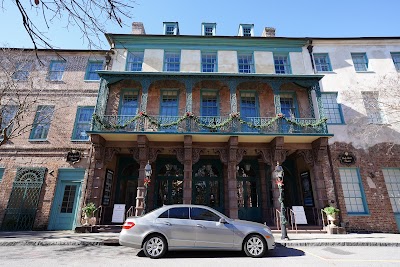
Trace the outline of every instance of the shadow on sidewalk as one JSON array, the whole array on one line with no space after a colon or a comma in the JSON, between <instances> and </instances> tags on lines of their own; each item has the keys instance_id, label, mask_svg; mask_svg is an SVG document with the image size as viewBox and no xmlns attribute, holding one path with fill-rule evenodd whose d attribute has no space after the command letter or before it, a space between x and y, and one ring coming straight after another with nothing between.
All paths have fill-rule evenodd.
<instances>
[{"instance_id":1,"label":"shadow on sidewalk","mask_svg":"<svg viewBox=\"0 0 400 267\"><path fill-rule=\"evenodd\" d=\"M241 258L241 257L245 258L247 257L243 251L216 251L171 251L166 253L165 258ZM290 248L282 246L277 243L277 247L273 250L267 252L265 258L274 257L292 257L303 256L306 254L302 251L294 248ZM146 257L143 251L141 249L136 256L140 257Z\"/></svg>"}]
</instances>

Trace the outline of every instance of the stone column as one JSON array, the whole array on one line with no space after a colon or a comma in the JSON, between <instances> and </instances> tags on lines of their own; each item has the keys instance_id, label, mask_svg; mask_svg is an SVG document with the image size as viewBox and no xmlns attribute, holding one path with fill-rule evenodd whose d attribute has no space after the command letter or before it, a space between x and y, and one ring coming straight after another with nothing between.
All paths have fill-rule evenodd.
<instances>
[{"instance_id":1,"label":"stone column","mask_svg":"<svg viewBox=\"0 0 400 267\"><path fill-rule=\"evenodd\" d=\"M192 150L192 136L186 135L185 134L184 141L184 173L183 194L183 203L186 204L191 204L192 200L192 174L193 170L192 168L193 164L192 155L193 151Z\"/></svg>"},{"instance_id":2,"label":"stone column","mask_svg":"<svg viewBox=\"0 0 400 267\"><path fill-rule=\"evenodd\" d=\"M313 152L314 164L312 168L314 179L315 188L316 196L316 202L315 204L316 208L322 208L328 203L327 192L328 189L325 182L326 181L323 170L324 161L323 159L327 157L327 152L328 138L320 138L312 142Z\"/></svg>"}]
</instances>

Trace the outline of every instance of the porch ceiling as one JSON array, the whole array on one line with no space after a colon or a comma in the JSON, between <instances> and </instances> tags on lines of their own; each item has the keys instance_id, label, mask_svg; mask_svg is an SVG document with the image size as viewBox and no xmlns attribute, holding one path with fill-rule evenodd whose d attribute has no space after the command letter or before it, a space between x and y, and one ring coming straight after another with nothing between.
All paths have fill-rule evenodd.
<instances>
[{"instance_id":1,"label":"porch ceiling","mask_svg":"<svg viewBox=\"0 0 400 267\"><path fill-rule=\"evenodd\" d=\"M239 135L219 134L209 134L205 133L193 134L175 134L145 133L108 133L90 132L93 134L98 134L103 137L107 141L137 141L137 137L140 135L146 135L149 141L160 142L184 142L184 135L191 135L193 142L206 143L210 143L227 142L231 136L238 136L239 142L242 143L268 143L272 141L272 140L279 135L263 135L243 134ZM333 136L332 134L318 135L306 135L283 135L285 143L310 143L316 140L321 137L327 137L329 138Z\"/></svg>"}]
</instances>

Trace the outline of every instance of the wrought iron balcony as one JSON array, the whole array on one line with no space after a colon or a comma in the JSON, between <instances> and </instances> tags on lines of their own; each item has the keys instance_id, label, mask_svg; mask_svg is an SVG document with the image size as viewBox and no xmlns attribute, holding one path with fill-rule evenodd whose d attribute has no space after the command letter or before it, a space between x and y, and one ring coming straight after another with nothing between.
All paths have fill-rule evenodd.
<instances>
[{"instance_id":1,"label":"wrought iron balcony","mask_svg":"<svg viewBox=\"0 0 400 267\"><path fill-rule=\"evenodd\" d=\"M195 116L191 113L187 113L182 116L154 116L141 113L135 116L111 115L99 116L95 114L93 117L92 132L124 132L141 133L146 132L189 133L206 133L252 134L328 134L326 119L304 118L286 118L281 114L275 117L246 117L242 118L239 114L232 114L228 116Z\"/></svg>"}]
</instances>

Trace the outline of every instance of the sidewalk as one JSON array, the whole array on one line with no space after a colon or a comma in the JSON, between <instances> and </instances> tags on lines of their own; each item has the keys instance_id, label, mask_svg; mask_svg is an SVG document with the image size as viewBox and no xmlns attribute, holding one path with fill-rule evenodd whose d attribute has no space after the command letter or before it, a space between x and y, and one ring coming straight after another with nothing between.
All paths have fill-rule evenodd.
<instances>
[{"instance_id":1,"label":"sidewalk","mask_svg":"<svg viewBox=\"0 0 400 267\"><path fill-rule=\"evenodd\" d=\"M118 245L118 233L76 233L73 231L37 231L15 232L0 232L0 246L37 246L60 245L84 245L89 246L112 245ZM289 247L312 246L391 246L400 247L400 234L384 234L380 233L364 234L356 234L334 235L319 233L288 233L290 240L281 240L281 234L274 234L276 243Z\"/></svg>"}]
</instances>

